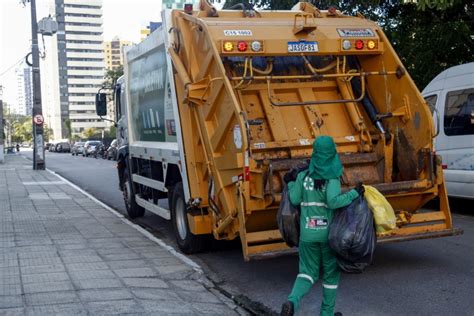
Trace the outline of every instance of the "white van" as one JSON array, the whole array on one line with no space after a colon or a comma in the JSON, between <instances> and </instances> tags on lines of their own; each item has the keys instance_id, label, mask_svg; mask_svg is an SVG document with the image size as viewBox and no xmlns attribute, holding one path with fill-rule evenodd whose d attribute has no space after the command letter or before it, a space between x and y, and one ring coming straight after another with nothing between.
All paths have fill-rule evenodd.
<instances>
[{"instance_id":1,"label":"white van","mask_svg":"<svg viewBox=\"0 0 474 316\"><path fill-rule=\"evenodd\" d=\"M431 81L425 88L422 93L434 114L436 128L439 133L435 141L436 152L442 156L448 192L449 196L474 199L474 62L466 64L452 67L442 72Z\"/></svg>"}]
</instances>

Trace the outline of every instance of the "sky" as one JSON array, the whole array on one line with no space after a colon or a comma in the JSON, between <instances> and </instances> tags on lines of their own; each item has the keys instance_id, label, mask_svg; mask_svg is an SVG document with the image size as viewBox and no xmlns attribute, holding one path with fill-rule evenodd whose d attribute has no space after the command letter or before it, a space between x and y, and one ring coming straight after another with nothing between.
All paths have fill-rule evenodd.
<instances>
[{"instance_id":1,"label":"sky","mask_svg":"<svg viewBox=\"0 0 474 316\"><path fill-rule=\"evenodd\" d=\"M30 7L28 3L25 8L19 0L0 0L0 83L3 87L3 98L5 102L14 103L16 98L16 92L17 86L15 72L15 66L7 72L7 70L29 52L31 40L31 24ZM140 29L146 27L150 21L161 21L161 16L162 0L103 0L103 16L104 40L110 40L116 36L124 40L136 42L140 42ZM38 20L49 15L49 4L54 2L54 0L36 0L37 12L37 16Z\"/></svg>"}]
</instances>

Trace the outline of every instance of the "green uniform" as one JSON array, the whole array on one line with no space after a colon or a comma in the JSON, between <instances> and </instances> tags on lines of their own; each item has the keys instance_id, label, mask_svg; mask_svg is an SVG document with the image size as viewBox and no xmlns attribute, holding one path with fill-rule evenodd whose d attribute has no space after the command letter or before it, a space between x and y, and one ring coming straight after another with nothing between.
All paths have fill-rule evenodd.
<instances>
[{"instance_id":1,"label":"green uniform","mask_svg":"<svg viewBox=\"0 0 474 316\"><path fill-rule=\"evenodd\" d=\"M323 297L321 309L321 315L333 315L340 272L337 263L335 255L328 245L328 228L333 216L333 210L346 206L359 196L355 189L341 195L341 187L339 178L342 174L342 166L337 155L332 138L325 136L320 136L315 142L309 170L299 173L295 182L288 183L289 197L292 205L301 205L299 256L299 271L292 291L288 298L294 305L296 311L299 307L301 298L309 292L312 286L318 279L322 268L323 290ZM315 188L315 180L324 180L324 184L320 189ZM323 161L325 166L318 165L318 161Z\"/></svg>"}]
</instances>

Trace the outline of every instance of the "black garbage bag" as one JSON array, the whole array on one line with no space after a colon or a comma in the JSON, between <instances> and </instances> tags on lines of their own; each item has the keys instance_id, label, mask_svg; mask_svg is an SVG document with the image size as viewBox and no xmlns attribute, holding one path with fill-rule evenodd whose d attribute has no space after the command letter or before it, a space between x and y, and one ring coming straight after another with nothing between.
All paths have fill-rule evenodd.
<instances>
[{"instance_id":1,"label":"black garbage bag","mask_svg":"<svg viewBox=\"0 0 474 316\"><path fill-rule=\"evenodd\" d=\"M284 240L289 247L297 247L299 242L300 230L300 206L296 207L292 205L289 198L288 189L287 185L284 186L282 193L280 205L279 209L277 213L277 220L279 229Z\"/></svg>"},{"instance_id":2,"label":"black garbage bag","mask_svg":"<svg viewBox=\"0 0 474 316\"><path fill-rule=\"evenodd\" d=\"M329 234L328 238L329 246L336 252L339 266L343 271L351 273L361 273L372 261L374 250L375 250L376 238L373 215L369 208L364 198L360 196L349 205L336 211L329 228Z\"/></svg>"}]
</instances>

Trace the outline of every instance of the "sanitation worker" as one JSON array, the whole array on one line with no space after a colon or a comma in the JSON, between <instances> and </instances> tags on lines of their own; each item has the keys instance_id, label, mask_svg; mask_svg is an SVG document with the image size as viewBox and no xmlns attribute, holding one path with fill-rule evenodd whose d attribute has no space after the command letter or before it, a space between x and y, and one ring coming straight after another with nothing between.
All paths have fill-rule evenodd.
<instances>
[{"instance_id":1,"label":"sanitation worker","mask_svg":"<svg viewBox=\"0 0 474 316\"><path fill-rule=\"evenodd\" d=\"M299 169L293 169L284 176L284 181L288 183L289 197L292 205L301 205L299 253L299 273L296 278L293 288L287 302L282 305L281 315L292 315L299 309L301 300L310 290L322 274L323 296L320 315L327 316L333 316L340 273L335 254L328 245L328 228L332 218L334 210L348 205L356 198L363 193L363 187L360 182L356 188L342 194L340 180L343 172L343 168L336 150L336 146L332 138L328 136L320 136L314 141L312 156L309 164L309 168L298 173ZM340 312L334 315L342 315Z\"/></svg>"}]
</instances>

